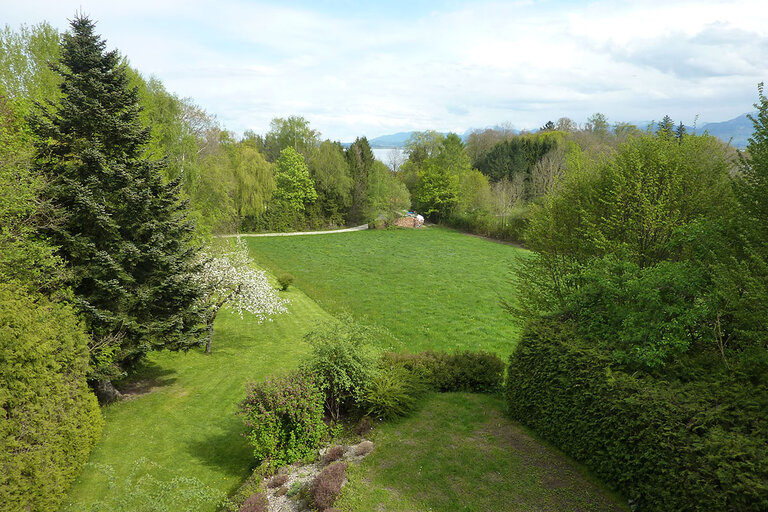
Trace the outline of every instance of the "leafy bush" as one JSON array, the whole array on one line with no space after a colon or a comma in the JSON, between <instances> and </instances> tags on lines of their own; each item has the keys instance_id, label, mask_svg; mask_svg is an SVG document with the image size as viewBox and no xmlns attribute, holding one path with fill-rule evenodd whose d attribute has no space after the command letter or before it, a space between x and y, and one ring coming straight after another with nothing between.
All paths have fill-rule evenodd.
<instances>
[{"instance_id":1,"label":"leafy bush","mask_svg":"<svg viewBox=\"0 0 768 512\"><path fill-rule=\"evenodd\" d=\"M392 368L391 370L378 373L366 386L363 402L367 415L384 419L407 415L415 409L419 396L425 392L427 387L423 380L416 374L408 371L403 368Z\"/></svg>"},{"instance_id":2,"label":"leafy bush","mask_svg":"<svg viewBox=\"0 0 768 512\"><path fill-rule=\"evenodd\" d=\"M581 339L577 328L567 320L551 318L529 324L510 362L505 395L511 415L588 467L599 477L625 495L636 510L651 511L737 510L756 511L768 509L768 419L763 412L768 409L768 385L765 372L759 380L743 380L735 367L729 373L712 353L712 360L683 360L665 370L666 378L658 378L645 373L623 371L608 350ZM744 365L748 375L756 362L750 357Z\"/></svg>"},{"instance_id":3,"label":"leafy bush","mask_svg":"<svg viewBox=\"0 0 768 512\"><path fill-rule=\"evenodd\" d=\"M240 406L248 430L247 437L254 449L256 459L269 461L270 466L277 467L301 460L312 455L317 448L326 430L323 420L323 394L313 377L305 373L294 373L289 375L272 378L260 383L254 383L249 386L246 398Z\"/></svg>"},{"instance_id":4,"label":"leafy bush","mask_svg":"<svg viewBox=\"0 0 768 512\"><path fill-rule=\"evenodd\" d=\"M287 291L289 287L294 281L294 276L289 273L281 273L277 278L279 286L281 291Z\"/></svg>"},{"instance_id":5,"label":"leafy bush","mask_svg":"<svg viewBox=\"0 0 768 512\"><path fill-rule=\"evenodd\" d=\"M311 356L303 367L314 376L325 395L325 409L333 420L338 420L341 413L350 410L360 402L363 396L365 387L377 372L377 353L374 347L377 331L357 324L347 315L337 322L328 323L320 329L309 333L306 337L312 348Z\"/></svg>"},{"instance_id":6,"label":"leafy bush","mask_svg":"<svg viewBox=\"0 0 768 512\"><path fill-rule=\"evenodd\" d=\"M347 463L337 462L328 466L321 471L315 479L312 485L310 493L313 502L319 511L323 511L332 506L341 491L342 486L344 482L347 467Z\"/></svg>"},{"instance_id":7,"label":"leafy bush","mask_svg":"<svg viewBox=\"0 0 768 512\"><path fill-rule=\"evenodd\" d=\"M51 301L41 296L33 297L12 284L0 282L0 502L5 510L45 511L57 509L67 489L87 461L90 452L101 432L103 420L95 397L86 384L88 364L87 336L71 308Z\"/></svg>"},{"instance_id":8,"label":"leafy bush","mask_svg":"<svg viewBox=\"0 0 768 512\"><path fill-rule=\"evenodd\" d=\"M384 353L383 358L384 366L391 369L401 367L416 375L437 391L445 392L458 391L471 392L492 393L500 390L503 382L505 365L498 355L487 352L472 352L468 351L452 354L428 351L415 354L397 353Z\"/></svg>"}]
</instances>

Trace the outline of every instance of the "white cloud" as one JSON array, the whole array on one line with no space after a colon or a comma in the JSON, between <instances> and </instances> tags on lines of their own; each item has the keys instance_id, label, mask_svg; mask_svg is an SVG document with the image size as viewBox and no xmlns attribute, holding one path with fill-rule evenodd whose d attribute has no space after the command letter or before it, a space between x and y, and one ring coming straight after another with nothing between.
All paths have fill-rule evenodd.
<instances>
[{"instance_id":1,"label":"white cloud","mask_svg":"<svg viewBox=\"0 0 768 512\"><path fill-rule=\"evenodd\" d=\"M463 130L508 121L518 127L532 128L564 115L582 121L593 112L602 111L612 120L661 118L665 113L689 123L699 113L703 122L727 119L750 109L756 95L756 83L764 79L768 52L768 13L761 0L674 2L665 1L519 2L477 2L453 4L436 3L431 12L417 14L402 3L372 15L350 8L324 11L281 3L256 3L243 0L179 1L80 2L84 11L99 21L98 30L144 73L157 75L177 94L194 98L231 129L265 131L272 117L295 114L307 117L326 136L342 140L410 129ZM16 3L5 9L9 23L32 22L46 18L62 29L77 8L54 0Z\"/></svg>"}]
</instances>

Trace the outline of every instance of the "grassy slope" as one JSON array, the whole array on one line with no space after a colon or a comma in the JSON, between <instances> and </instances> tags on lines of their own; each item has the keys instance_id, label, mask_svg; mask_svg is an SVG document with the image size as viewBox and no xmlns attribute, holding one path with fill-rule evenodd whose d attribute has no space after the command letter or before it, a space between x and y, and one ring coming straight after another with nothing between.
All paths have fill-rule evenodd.
<instances>
[{"instance_id":1,"label":"grassy slope","mask_svg":"<svg viewBox=\"0 0 768 512\"><path fill-rule=\"evenodd\" d=\"M577 511L623 511L613 499L588 480L561 454L537 442L499 412L503 407L501 399L493 396L461 393L433 394L415 415L396 422L381 425L373 432L376 449L362 464L349 467L349 482L335 506L346 512L372 511L393 512Z\"/></svg>"},{"instance_id":2,"label":"grassy slope","mask_svg":"<svg viewBox=\"0 0 768 512\"><path fill-rule=\"evenodd\" d=\"M518 339L519 327L499 306L499 296L508 295L509 263L522 254L520 249L471 237L446 229L431 227L421 230L368 231L320 236L302 236L246 239L257 262L277 274L288 270L296 279L296 284L332 312L348 310L359 319L385 327L397 337L410 352L428 349L453 350L491 350L507 356Z\"/></svg>"},{"instance_id":3,"label":"grassy slope","mask_svg":"<svg viewBox=\"0 0 768 512\"><path fill-rule=\"evenodd\" d=\"M150 474L167 483L175 477L190 477L219 492L227 493L243 480L254 461L242 433L242 422L236 415L237 404L245 395L245 382L261 379L275 371L294 367L308 349L301 336L329 316L301 292L294 290L286 293L292 302L289 313L259 326L251 316L242 321L237 315L224 311L216 322L212 356L206 356L201 352L152 354L148 367L136 379L155 386L153 391L105 408L106 422L103 436L91 456L90 463L71 489L62 509L77 511L90 510L94 503L105 502L104 510L118 510L117 501L142 488L151 494L161 487L153 484L126 489L125 482L138 463L134 478ZM168 493L174 496L170 510L184 510L181 489ZM114 471L116 486L110 489L107 473ZM215 510L209 504L191 510ZM135 505L126 505L125 510L138 510Z\"/></svg>"}]
</instances>

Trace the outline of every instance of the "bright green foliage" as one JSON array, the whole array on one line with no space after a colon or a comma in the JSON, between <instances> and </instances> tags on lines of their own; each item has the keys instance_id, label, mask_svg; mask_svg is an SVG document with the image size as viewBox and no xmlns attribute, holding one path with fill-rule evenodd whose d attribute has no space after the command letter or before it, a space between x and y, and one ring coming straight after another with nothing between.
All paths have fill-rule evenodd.
<instances>
[{"instance_id":1,"label":"bright green foliage","mask_svg":"<svg viewBox=\"0 0 768 512\"><path fill-rule=\"evenodd\" d=\"M296 212L303 212L307 205L317 199L317 194L314 188L304 157L291 147L287 147L281 151L276 163L275 178L276 188L274 196L279 203L279 207L284 207Z\"/></svg>"},{"instance_id":2,"label":"bright green foliage","mask_svg":"<svg viewBox=\"0 0 768 512\"><path fill-rule=\"evenodd\" d=\"M401 212L411 207L411 198L407 188L387 166L377 160L373 165L368 178L367 193L367 205L368 211L365 217L369 220L375 219L382 215L389 219L399 216Z\"/></svg>"},{"instance_id":3,"label":"bright green foliage","mask_svg":"<svg viewBox=\"0 0 768 512\"><path fill-rule=\"evenodd\" d=\"M260 383L251 384L241 405L241 411L248 430L247 437L254 450L254 455L258 461L267 460L274 469L306 458L314 454L326 430L323 420L323 394L313 377L303 373L294 373L286 376L272 378Z\"/></svg>"},{"instance_id":4,"label":"bright green foliage","mask_svg":"<svg viewBox=\"0 0 768 512\"><path fill-rule=\"evenodd\" d=\"M287 118L276 118L271 121L270 126L270 130L264 138L265 150L266 156L269 161L273 162L277 161L283 150L290 147L296 152L301 154L305 157L309 156L313 148L317 145L320 134L309 126L309 122L301 116L291 116Z\"/></svg>"},{"instance_id":5,"label":"bright green foliage","mask_svg":"<svg viewBox=\"0 0 768 512\"><path fill-rule=\"evenodd\" d=\"M590 340L612 352L616 360L622 363L652 368L662 366L669 360L686 352L698 338L708 312L701 298L709 284L701 268L690 263L665 261L649 267L641 268L636 264L607 257L594 260L581 270L576 279L577 289L565 298L565 310L573 314L578 321L580 331Z\"/></svg>"},{"instance_id":6,"label":"bright green foliage","mask_svg":"<svg viewBox=\"0 0 768 512\"><path fill-rule=\"evenodd\" d=\"M338 225L344 224L346 213L351 205L353 183L343 149L340 144L325 141L311 151L307 164L318 195L318 203L330 223Z\"/></svg>"},{"instance_id":7,"label":"bright green foliage","mask_svg":"<svg viewBox=\"0 0 768 512\"><path fill-rule=\"evenodd\" d=\"M50 182L46 193L64 216L63 222L46 230L72 272L71 281L77 305L92 335L92 378L110 379L142 358L149 350L162 348L186 349L200 342L197 334L198 314L196 307L199 291L187 276L194 268L195 251L191 245L192 227L186 218L186 206L179 199L180 181L164 182L159 165L142 156L150 133L140 123L136 89L129 88L126 68L116 51L105 52L105 42L94 33L94 24L88 18L76 17L72 22L72 33L63 36L61 64L56 69L61 76L61 105L53 111L38 110L32 126L38 139L36 165Z\"/></svg>"},{"instance_id":8,"label":"bright green foliage","mask_svg":"<svg viewBox=\"0 0 768 512\"><path fill-rule=\"evenodd\" d=\"M746 380L735 371L727 375L711 354L700 360L686 356L669 375L653 377L646 373L627 372L616 365L609 353L580 338L577 328L566 320L551 318L529 324L516 352L511 356L506 388L507 405L512 416L585 465L604 481L625 495L634 509L648 511L683 511L718 510L761 511L768 507L768 445L764 442L767 424L768 391L765 380ZM678 380L672 376L676 373L686 377Z\"/></svg>"},{"instance_id":9,"label":"bright green foliage","mask_svg":"<svg viewBox=\"0 0 768 512\"><path fill-rule=\"evenodd\" d=\"M61 283L62 274L58 259L53 254L53 248L36 236L37 227L49 221L48 205L39 198L44 184L43 180L31 172L31 157L33 150L28 130L15 103L0 95L0 282L16 281L37 290L49 290Z\"/></svg>"},{"instance_id":10,"label":"bright green foliage","mask_svg":"<svg viewBox=\"0 0 768 512\"><path fill-rule=\"evenodd\" d=\"M376 418L389 419L400 416L406 416L415 409L419 398L427 389L424 381L420 379L418 375L403 368L394 367L385 369L377 374L366 384L362 400L362 407L366 414Z\"/></svg>"},{"instance_id":11,"label":"bright green foliage","mask_svg":"<svg viewBox=\"0 0 768 512\"><path fill-rule=\"evenodd\" d=\"M83 467L93 446L101 433L102 419L96 399L86 384L88 364L87 337L71 308L50 301L43 296L30 295L18 286L0 282L0 412L0 508L7 511L45 511L56 510L69 486Z\"/></svg>"},{"instance_id":12,"label":"bright green foliage","mask_svg":"<svg viewBox=\"0 0 768 512\"><path fill-rule=\"evenodd\" d=\"M315 377L320 388L325 396L325 409L334 420L338 420L342 412L350 410L362 401L366 385L377 374L377 352L374 347L377 343L378 331L355 323L350 317L344 316L341 321L329 323L317 330L310 332L305 338L312 347L312 354L303 367Z\"/></svg>"},{"instance_id":13,"label":"bright green foliage","mask_svg":"<svg viewBox=\"0 0 768 512\"><path fill-rule=\"evenodd\" d=\"M388 352L383 355L382 364L386 372L404 370L413 375L420 381L424 382L433 390L443 392L453 392L460 391L482 393L494 393L501 389L504 377L505 363L497 354L482 351L476 352L467 351L451 354L443 352L427 351L414 354Z\"/></svg>"},{"instance_id":14,"label":"bright green foliage","mask_svg":"<svg viewBox=\"0 0 768 512\"><path fill-rule=\"evenodd\" d=\"M16 102L20 107L23 115L29 114L34 102L56 101L59 96L58 86L61 79L48 65L59 58L59 34L47 21L31 26L22 25L16 32L6 25L0 32L0 96L4 96Z\"/></svg>"},{"instance_id":15,"label":"bright green foliage","mask_svg":"<svg viewBox=\"0 0 768 512\"><path fill-rule=\"evenodd\" d=\"M418 185L413 197L414 207L425 215L438 220L449 213L456 206L458 199L458 190L459 180L457 175L452 174L446 169L435 162L428 160L418 172Z\"/></svg>"}]
</instances>

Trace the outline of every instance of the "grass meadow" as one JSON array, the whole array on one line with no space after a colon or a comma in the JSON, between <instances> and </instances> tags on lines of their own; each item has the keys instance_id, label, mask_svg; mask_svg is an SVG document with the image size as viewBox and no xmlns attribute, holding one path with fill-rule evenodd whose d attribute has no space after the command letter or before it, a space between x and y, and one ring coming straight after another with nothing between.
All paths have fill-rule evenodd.
<instances>
[{"instance_id":1,"label":"grass meadow","mask_svg":"<svg viewBox=\"0 0 768 512\"><path fill-rule=\"evenodd\" d=\"M520 325L499 306L499 298L510 296L509 269L512 261L525 252L515 247L465 235L445 228L431 227L425 229L374 230L326 235L246 238L256 262L274 274L289 272L295 277L295 284L331 312L350 311L359 321L386 327L401 343L401 347L406 351L437 350L484 350L496 352L506 359L518 340Z\"/></svg>"},{"instance_id":2,"label":"grass meadow","mask_svg":"<svg viewBox=\"0 0 768 512\"><path fill-rule=\"evenodd\" d=\"M522 250L436 227L422 230L366 231L341 234L247 239L253 258L274 274L289 272L297 279L286 294L291 300L290 313L259 325L252 316L240 317L225 310L216 321L212 355L206 356L201 349L186 353L155 353L124 388L133 395L129 399L105 408L106 423L103 436L63 505L62 511L217 511L217 501L238 486L256 463L245 439L236 404L245 396L245 383L296 367L308 351L303 335L343 310L366 323L386 328L394 337L391 347L400 350L491 350L506 358L517 341L520 326L498 306L499 297L508 293L508 270L511 260L522 256ZM372 435L378 447L360 466L352 466L339 506L346 511L527 511L618 510L614 500L553 449L533 440L504 416L501 398L466 394L434 394L426 398L422 408L411 417L378 426Z\"/></svg>"}]
</instances>

